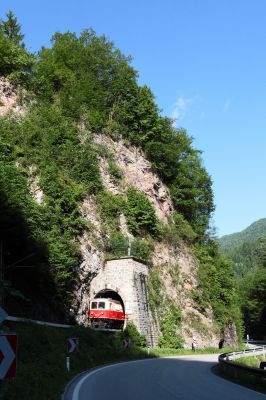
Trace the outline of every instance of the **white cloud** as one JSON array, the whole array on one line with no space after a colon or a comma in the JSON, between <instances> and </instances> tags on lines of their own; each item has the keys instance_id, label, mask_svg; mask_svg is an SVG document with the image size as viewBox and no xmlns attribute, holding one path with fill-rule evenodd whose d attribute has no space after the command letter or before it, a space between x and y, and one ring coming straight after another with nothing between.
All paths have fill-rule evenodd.
<instances>
[{"instance_id":1,"label":"white cloud","mask_svg":"<svg viewBox=\"0 0 266 400\"><path fill-rule=\"evenodd\" d=\"M189 107L193 100L192 98L186 98L182 96L180 96L174 104L173 107L173 109L171 117L176 121L180 121L184 119L187 113Z\"/></svg>"}]
</instances>

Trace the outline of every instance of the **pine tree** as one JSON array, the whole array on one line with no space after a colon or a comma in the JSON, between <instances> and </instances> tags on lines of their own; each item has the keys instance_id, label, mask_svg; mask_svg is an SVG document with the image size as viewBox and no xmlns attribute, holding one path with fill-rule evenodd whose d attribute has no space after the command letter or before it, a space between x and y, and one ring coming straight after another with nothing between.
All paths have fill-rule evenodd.
<instances>
[{"instance_id":1,"label":"pine tree","mask_svg":"<svg viewBox=\"0 0 266 400\"><path fill-rule=\"evenodd\" d=\"M2 31L7 38L11 40L17 45L23 45L22 42L24 36L21 32L21 26L18 22L16 17L15 17L13 12L10 9L6 15L7 19L6 21L2 20L1 21L0 27Z\"/></svg>"}]
</instances>

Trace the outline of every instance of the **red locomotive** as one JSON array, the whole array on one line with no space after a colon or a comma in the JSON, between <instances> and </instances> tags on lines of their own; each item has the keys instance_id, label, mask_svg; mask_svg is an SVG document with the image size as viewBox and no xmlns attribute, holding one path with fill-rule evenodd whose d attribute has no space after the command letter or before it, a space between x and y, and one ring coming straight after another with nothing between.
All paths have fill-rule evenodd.
<instances>
[{"instance_id":1,"label":"red locomotive","mask_svg":"<svg viewBox=\"0 0 266 400\"><path fill-rule=\"evenodd\" d=\"M91 327L95 329L100 329L107 330L112 329L119 330L123 328L125 319L126 317L122 306L120 302L116 300L109 298L94 298L90 303L90 308L88 314L89 319Z\"/></svg>"}]
</instances>

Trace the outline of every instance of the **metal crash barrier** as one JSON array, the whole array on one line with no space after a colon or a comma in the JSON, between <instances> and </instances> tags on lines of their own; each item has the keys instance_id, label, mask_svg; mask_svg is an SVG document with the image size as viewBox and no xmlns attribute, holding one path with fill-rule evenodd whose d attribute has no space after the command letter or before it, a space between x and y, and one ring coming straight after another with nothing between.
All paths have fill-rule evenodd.
<instances>
[{"instance_id":1,"label":"metal crash barrier","mask_svg":"<svg viewBox=\"0 0 266 400\"><path fill-rule=\"evenodd\" d=\"M233 351L235 352L221 354L218 359L219 361L219 371L221 375L237 383L243 384L249 387L266 393L266 369L263 367L257 368L249 367L239 363L235 361L242 357L248 357L252 356L261 355L266 356L266 346L257 346L251 349L246 349L242 351ZM266 362L264 361L260 363L266 366Z\"/></svg>"}]
</instances>

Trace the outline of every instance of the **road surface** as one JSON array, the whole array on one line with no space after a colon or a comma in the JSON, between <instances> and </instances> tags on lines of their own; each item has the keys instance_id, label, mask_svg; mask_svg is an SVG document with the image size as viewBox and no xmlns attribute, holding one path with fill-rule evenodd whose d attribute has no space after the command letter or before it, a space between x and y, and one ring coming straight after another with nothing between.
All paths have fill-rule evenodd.
<instances>
[{"instance_id":1,"label":"road surface","mask_svg":"<svg viewBox=\"0 0 266 400\"><path fill-rule=\"evenodd\" d=\"M232 383L214 375L209 369L217 363L218 355L198 355L136 361L110 365L87 373L75 381L69 388L65 396L65 400L266 400L266 395L251 390Z\"/></svg>"}]
</instances>

